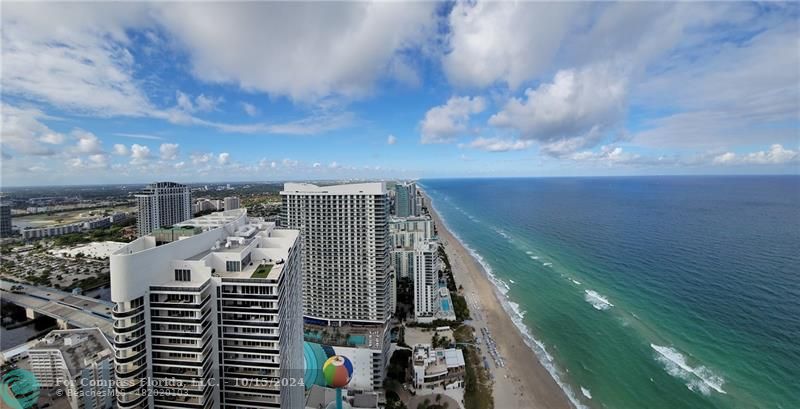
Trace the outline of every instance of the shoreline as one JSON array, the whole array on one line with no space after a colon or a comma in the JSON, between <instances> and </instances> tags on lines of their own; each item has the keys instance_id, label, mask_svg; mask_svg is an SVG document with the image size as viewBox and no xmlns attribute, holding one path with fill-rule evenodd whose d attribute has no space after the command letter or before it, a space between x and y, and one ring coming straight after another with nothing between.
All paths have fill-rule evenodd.
<instances>
[{"instance_id":1,"label":"shoreline","mask_svg":"<svg viewBox=\"0 0 800 409\"><path fill-rule=\"evenodd\" d=\"M548 408L565 409L574 408L567 394L544 366L536 353L527 343L523 334L503 305L497 294L495 285L491 280L487 271L456 236L451 232L433 206L429 196L422 192L440 240L449 258L457 284L463 286L463 294L467 297L473 320L471 324L478 332L483 326L491 331L497 344L497 348L505 363L504 367L494 368L491 372L494 377L493 395L496 408L529 408L533 409ZM480 319L476 318L477 311L473 311L474 307L470 300L480 304Z\"/></svg>"}]
</instances>

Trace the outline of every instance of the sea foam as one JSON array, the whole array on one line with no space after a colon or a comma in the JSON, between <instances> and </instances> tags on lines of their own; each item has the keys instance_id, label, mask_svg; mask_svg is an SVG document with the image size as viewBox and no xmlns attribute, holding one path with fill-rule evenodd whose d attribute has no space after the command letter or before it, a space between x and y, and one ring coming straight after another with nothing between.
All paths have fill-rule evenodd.
<instances>
[{"instance_id":1,"label":"sea foam","mask_svg":"<svg viewBox=\"0 0 800 409\"><path fill-rule=\"evenodd\" d=\"M592 399L592 396L590 390L586 388L582 387L580 388L583 395L589 399Z\"/></svg>"},{"instance_id":2,"label":"sea foam","mask_svg":"<svg viewBox=\"0 0 800 409\"><path fill-rule=\"evenodd\" d=\"M585 290L585 300L592 305L595 309L600 310L606 310L614 306L609 302L607 298L601 295L593 290Z\"/></svg>"},{"instance_id":3,"label":"sea foam","mask_svg":"<svg viewBox=\"0 0 800 409\"><path fill-rule=\"evenodd\" d=\"M721 388L724 383L724 379L704 366L699 366L693 367L688 364L684 355L674 348L652 344L651 347L657 352L656 359L665 366L666 371L671 375L686 381L686 385L690 390L699 392L705 395L709 395L712 390L725 395L727 393Z\"/></svg>"}]
</instances>

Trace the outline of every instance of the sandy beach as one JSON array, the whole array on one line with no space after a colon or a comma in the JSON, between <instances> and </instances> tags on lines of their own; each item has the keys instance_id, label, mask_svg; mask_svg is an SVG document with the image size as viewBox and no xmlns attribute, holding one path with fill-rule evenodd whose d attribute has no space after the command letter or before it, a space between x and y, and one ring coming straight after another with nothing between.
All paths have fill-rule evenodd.
<instances>
[{"instance_id":1,"label":"sandy beach","mask_svg":"<svg viewBox=\"0 0 800 409\"><path fill-rule=\"evenodd\" d=\"M521 333L504 309L495 292L495 287L490 281L484 269L446 227L432 206L428 206L440 239L444 246L452 267L457 285L463 286L474 320L470 323L480 335L480 328L485 327L490 330L497 344L498 351L505 361L505 367L491 368L495 378L493 394L496 408L500 409L515 408L572 408L566 395L539 361L536 355L525 343ZM480 304L477 312L475 304ZM426 202L431 202L426 195Z\"/></svg>"}]
</instances>

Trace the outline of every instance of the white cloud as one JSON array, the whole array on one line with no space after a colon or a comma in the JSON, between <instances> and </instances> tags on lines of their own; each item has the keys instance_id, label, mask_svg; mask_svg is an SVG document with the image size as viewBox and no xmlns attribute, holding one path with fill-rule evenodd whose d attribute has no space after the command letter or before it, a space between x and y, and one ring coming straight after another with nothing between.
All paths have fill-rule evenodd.
<instances>
[{"instance_id":1,"label":"white cloud","mask_svg":"<svg viewBox=\"0 0 800 409\"><path fill-rule=\"evenodd\" d=\"M135 165L139 165L144 163L148 161L150 157L150 151L149 147L137 144L133 144L131 147L131 159L130 163Z\"/></svg>"},{"instance_id":2,"label":"white cloud","mask_svg":"<svg viewBox=\"0 0 800 409\"><path fill-rule=\"evenodd\" d=\"M158 140L162 140L163 138L159 136L147 134L127 133L115 133L112 135L120 136L137 139Z\"/></svg>"},{"instance_id":3,"label":"white cloud","mask_svg":"<svg viewBox=\"0 0 800 409\"><path fill-rule=\"evenodd\" d=\"M791 163L800 162L800 152L785 148L779 144L774 144L770 146L769 150L753 152L741 155L738 155L732 152L728 152L719 155L713 158L712 163L716 165L740 165L744 164L765 165L777 165Z\"/></svg>"},{"instance_id":4,"label":"white cloud","mask_svg":"<svg viewBox=\"0 0 800 409\"><path fill-rule=\"evenodd\" d=\"M489 123L494 126L510 128L518 132L520 139L539 141L542 145L542 150L547 153L558 156L596 145L603 138L603 133L617 126L624 116L627 85L624 75L614 66L602 64L578 70L564 70L557 72L552 82L541 84L537 89L526 89L524 98L511 98L501 111L491 117Z\"/></svg>"},{"instance_id":5,"label":"white cloud","mask_svg":"<svg viewBox=\"0 0 800 409\"><path fill-rule=\"evenodd\" d=\"M244 102L242 102L242 107L246 114L252 117L258 115L259 111L257 107L254 105Z\"/></svg>"},{"instance_id":6,"label":"white cloud","mask_svg":"<svg viewBox=\"0 0 800 409\"><path fill-rule=\"evenodd\" d=\"M329 164L329 168L334 169L336 169L340 167L340 165L335 161L334 161Z\"/></svg>"},{"instance_id":7,"label":"white cloud","mask_svg":"<svg viewBox=\"0 0 800 409\"><path fill-rule=\"evenodd\" d=\"M205 81L237 84L243 89L261 91L298 100L317 100L330 96L357 97L370 93L373 85L400 51L420 45L434 26L435 3L394 4L390 3L278 3L254 2L229 4L192 4L172 3L159 5L158 19L188 50L194 75Z\"/></svg>"},{"instance_id":8,"label":"white cloud","mask_svg":"<svg viewBox=\"0 0 800 409\"><path fill-rule=\"evenodd\" d=\"M52 155L57 152L50 145L63 142L64 138L63 134L54 131L40 121L50 118L37 108L20 108L9 105L3 103L0 130L2 131L0 140L5 152L5 148L10 148L16 152L29 155Z\"/></svg>"},{"instance_id":9,"label":"white cloud","mask_svg":"<svg viewBox=\"0 0 800 409\"><path fill-rule=\"evenodd\" d=\"M466 145L467 147L492 152L501 152L523 150L531 146L532 142L525 140L519 140L505 139L496 137L492 138L487 138L479 137Z\"/></svg>"},{"instance_id":10,"label":"white cloud","mask_svg":"<svg viewBox=\"0 0 800 409\"><path fill-rule=\"evenodd\" d=\"M141 116L152 109L150 102L141 90L133 76L134 63L132 54L126 49L130 41L124 29L137 25L145 24L142 6L133 4L96 4L88 5L16 3L12 5L6 4L2 15L3 63L2 86L6 94L19 95L53 104L63 109L100 116L126 115Z\"/></svg>"},{"instance_id":11,"label":"white cloud","mask_svg":"<svg viewBox=\"0 0 800 409\"><path fill-rule=\"evenodd\" d=\"M100 153L102 154L94 154L89 156L90 167L104 168L108 167L109 163L108 162L108 155Z\"/></svg>"},{"instance_id":12,"label":"white cloud","mask_svg":"<svg viewBox=\"0 0 800 409\"><path fill-rule=\"evenodd\" d=\"M222 166L229 164L230 160L230 154L226 152L225 152L218 154L218 158L217 161L219 165L224 165Z\"/></svg>"},{"instance_id":13,"label":"white cloud","mask_svg":"<svg viewBox=\"0 0 800 409\"><path fill-rule=\"evenodd\" d=\"M185 162L183 161L179 162L178 162L173 165L174 168L179 170L184 168L185 166Z\"/></svg>"},{"instance_id":14,"label":"white cloud","mask_svg":"<svg viewBox=\"0 0 800 409\"><path fill-rule=\"evenodd\" d=\"M507 83L511 88L515 88L525 81L551 68L551 63L565 35L572 25L581 22L581 17L575 13L582 7L579 3L562 3L494 2L476 1L456 3L448 17L451 31L448 40L449 52L442 57L442 65L450 81L456 84L475 87L484 87L499 82Z\"/></svg>"},{"instance_id":15,"label":"white cloud","mask_svg":"<svg viewBox=\"0 0 800 409\"><path fill-rule=\"evenodd\" d=\"M129 151L126 145L122 144L115 144L113 148L113 152L115 155L122 156L127 156L129 155Z\"/></svg>"},{"instance_id":16,"label":"white cloud","mask_svg":"<svg viewBox=\"0 0 800 409\"><path fill-rule=\"evenodd\" d=\"M177 108L186 113L205 112L209 112L215 110L218 104L222 102L222 98L216 98L208 97L203 94L198 95L193 101L191 96L178 90L176 93L176 100Z\"/></svg>"},{"instance_id":17,"label":"white cloud","mask_svg":"<svg viewBox=\"0 0 800 409\"><path fill-rule=\"evenodd\" d=\"M60 133L50 132L43 135L39 138L40 141L49 144L56 145L64 143L64 135Z\"/></svg>"},{"instance_id":18,"label":"white cloud","mask_svg":"<svg viewBox=\"0 0 800 409\"><path fill-rule=\"evenodd\" d=\"M321 166L322 165L318 162L314 162L316 163L313 163L312 167L315 168L320 168Z\"/></svg>"},{"instance_id":19,"label":"white cloud","mask_svg":"<svg viewBox=\"0 0 800 409\"><path fill-rule=\"evenodd\" d=\"M387 138L387 144L392 145L396 144L397 140L397 139L393 134L389 134Z\"/></svg>"},{"instance_id":20,"label":"white cloud","mask_svg":"<svg viewBox=\"0 0 800 409\"><path fill-rule=\"evenodd\" d=\"M470 116L482 112L486 106L484 99L481 97L453 97L448 100L446 104L429 109L420 124L422 136L421 143L444 143L451 142L458 136L468 131L469 120Z\"/></svg>"},{"instance_id":21,"label":"white cloud","mask_svg":"<svg viewBox=\"0 0 800 409\"><path fill-rule=\"evenodd\" d=\"M159 148L161 160L172 160L176 159L179 151L179 144L171 143L162 143Z\"/></svg>"},{"instance_id":22,"label":"white cloud","mask_svg":"<svg viewBox=\"0 0 800 409\"><path fill-rule=\"evenodd\" d=\"M78 141L74 148L77 153L90 154L102 153L102 148L100 139L92 133L80 129L76 129L70 133Z\"/></svg>"},{"instance_id":23,"label":"white cloud","mask_svg":"<svg viewBox=\"0 0 800 409\"><path fill-rule=\"evenodd\" d=\"M201 165L206 164L213 158L213 154L209 153L195 153L190 155L190 159L192 160L193 165Z\"/></svg>"}]
</instances>

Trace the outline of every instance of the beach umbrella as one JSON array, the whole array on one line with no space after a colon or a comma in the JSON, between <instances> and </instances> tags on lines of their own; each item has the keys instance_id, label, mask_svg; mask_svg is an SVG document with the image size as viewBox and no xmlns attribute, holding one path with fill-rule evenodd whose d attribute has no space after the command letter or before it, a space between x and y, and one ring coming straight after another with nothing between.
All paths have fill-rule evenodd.
<instances>
[{"instance_id":1,"label":"beach umbrella","mask_svg":"<svg viewBox=\"0 0 800 409\"><path fill-rule=\"evenodd\" d=\"M351 380L353 372L353 367L352 363L347 357L339 355L334 355L327 359L323 366L323 373L326 383L330 387L336 388L336 409L343 409L342 399L341 388L345 387Z\"/></svg>"}]
</instances>

